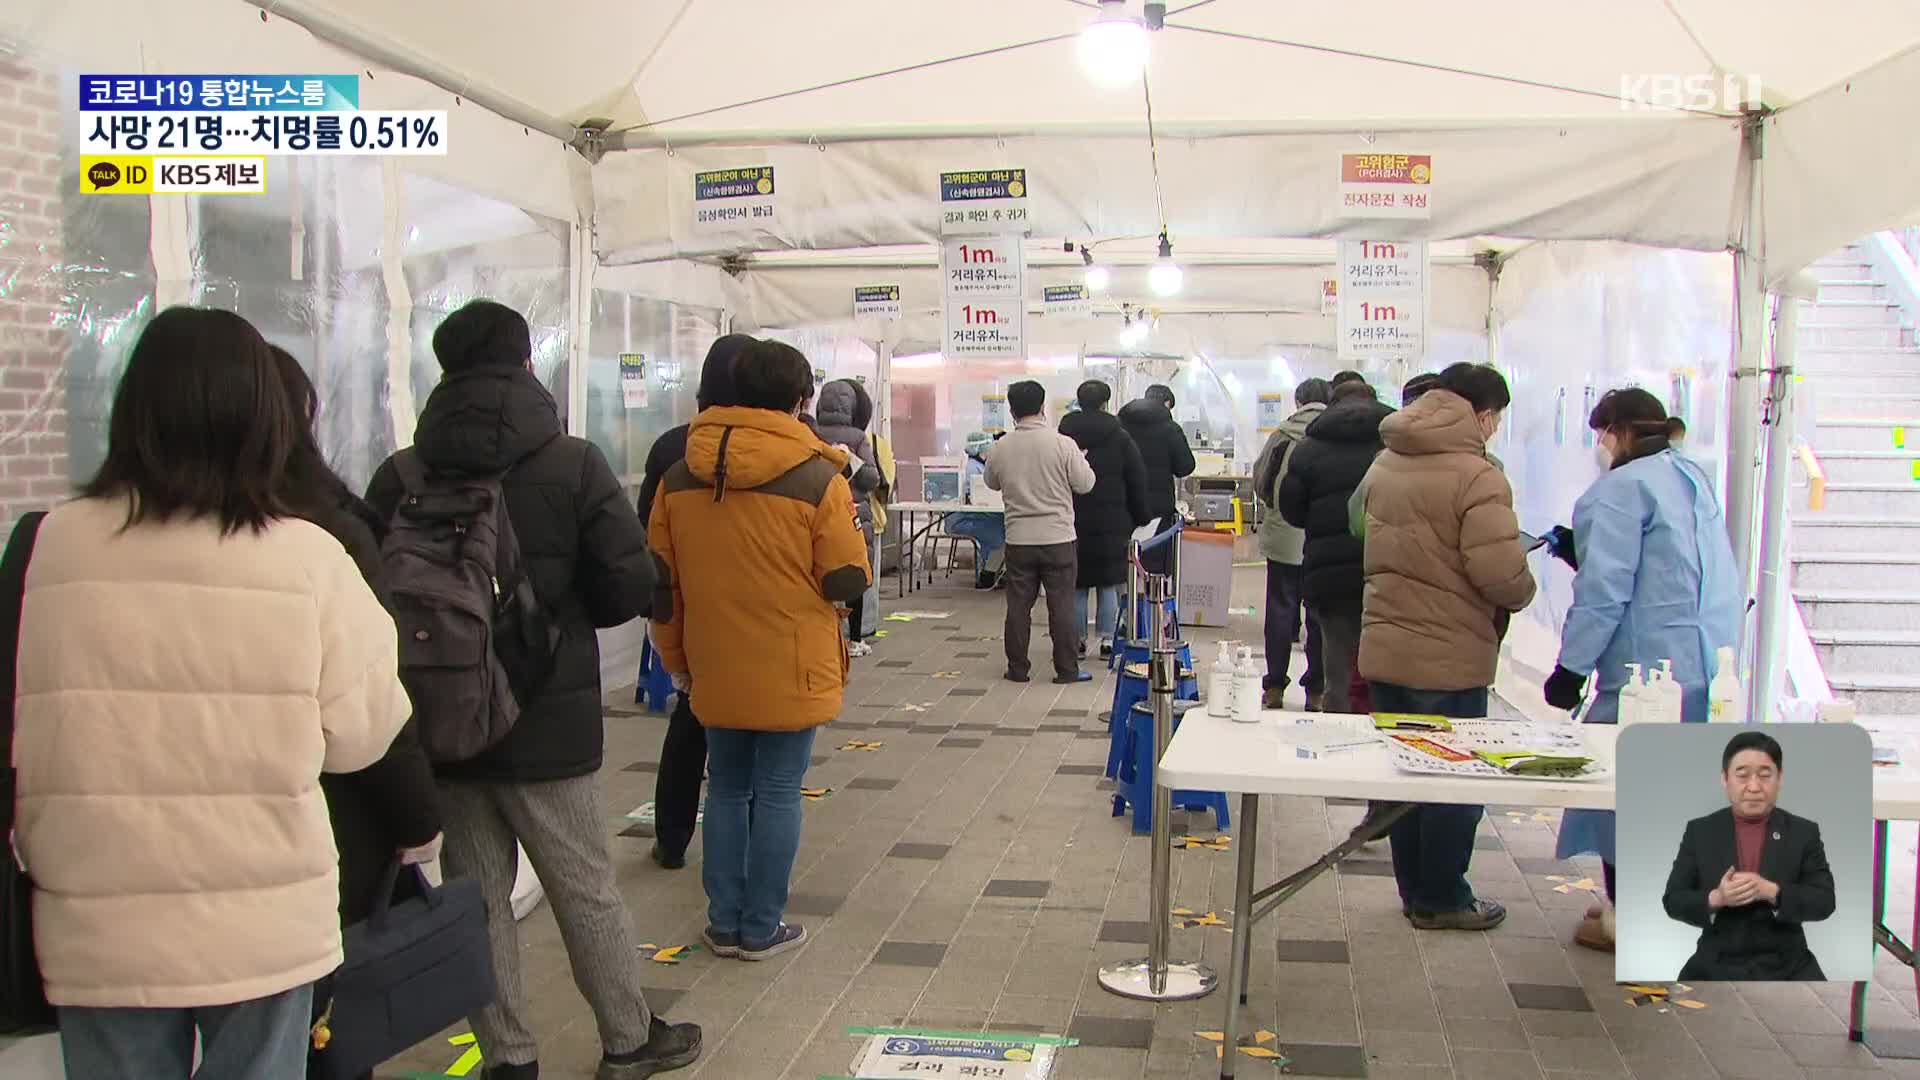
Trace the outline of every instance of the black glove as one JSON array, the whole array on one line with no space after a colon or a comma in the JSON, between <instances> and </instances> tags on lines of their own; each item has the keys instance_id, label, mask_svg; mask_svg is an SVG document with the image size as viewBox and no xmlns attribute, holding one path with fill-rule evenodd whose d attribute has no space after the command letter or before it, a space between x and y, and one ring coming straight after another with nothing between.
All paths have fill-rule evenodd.
<instances>
[{"instance_id":1,"label":"black glove","mask_svg":"<svg viewBox=\"0 0 1920 1080\"><path fill-rule=\"evenodd\" d=\"M1555 526L1547 536L1547 548L1550 554L1560 559L1577 572L1579 568L1578 561L1574 546L1575 538L1573 532L1565 526Z\"/></svg>"},{"instance_id":2,"label":"black glove","mask_svg":"<svg viewBox=\"0 0 1920 1080\"><path fill-rule=\"evenodd\" d=\"M1554 671L1544 684L1544 696L1547 703L1554 708L1571 711L1578 707L1582 700L1586 677L1557 665Z\"/></svg>"}]
</instances>

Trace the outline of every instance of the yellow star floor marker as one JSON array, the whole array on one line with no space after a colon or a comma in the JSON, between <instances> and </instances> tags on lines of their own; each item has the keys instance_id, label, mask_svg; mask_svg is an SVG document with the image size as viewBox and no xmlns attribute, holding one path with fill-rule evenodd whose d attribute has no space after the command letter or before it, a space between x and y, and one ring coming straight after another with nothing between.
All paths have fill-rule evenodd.
<instances>
[{"instance_id":1,"label":"yellow star floor marker","mask_svg":"<svg viewBox=\"0 0 1920 1080\"><path fill-rule=\"evenodd\" d=\"M680 963L694 952L700 951L701 947L696 944L688 945L663 946L652 943L645 943L638 946L639 950L644 952L651 951L652 954L650 958L653 962L671 965Z\"/></svg>"},{"instance_id":2,"label":"yellow star floor marker","mask_svg":"<svg viewBox=\"0 0 1920 1080\"><path fill-rule=\"evenodd\" d=\"M831 793L832 788L802 788L801 791L803 798L813 801L818 801Z\"/></svg>"},{"instance_id":3,"label":"yellow star floor marker","mask_svg":"<svg viewBox=\"0 0 1920 1080\"><path fill-rule=\"evenodd\" d=\"M1240 1055L1273 1062L1277 1067L1284 1067L1291 1063L1282 1053L1263 1044L1275 1042L1276 1036L1272 1031L1262 1030L1251 1035L1250 1042L1238 1045L1237 1050ZM1216 1059L1224 1058L1224 1033L1219 1031L1198 1031L1195 1035L1214 1044Z\"/></svg>"},{"instance_id":4,"label":"yellow star floor marker","mask_svg":"<svg viewBox=\"0 0 1920 1080\"><path fill-rule=\"evenodd\" d=\"M1175 840L1173 846L1177 848L1192 849L1202 848L1217 851L1228 850L1231 842L1231 835L1223 834L1210 838L1198 837L1189 835L1180 837Z\"/></svg>"},{"instance_id":5,"label":"yellow star floor marker","mask_svg":"<svg viewBox=\"0 0 1920 1080\"><path fill-rule=\"evenodd\" d=\"M865 751L870 752L877 751L885 744L879 741L850 740L838 749L845 751Z\"/></svg>"}]
</instances>

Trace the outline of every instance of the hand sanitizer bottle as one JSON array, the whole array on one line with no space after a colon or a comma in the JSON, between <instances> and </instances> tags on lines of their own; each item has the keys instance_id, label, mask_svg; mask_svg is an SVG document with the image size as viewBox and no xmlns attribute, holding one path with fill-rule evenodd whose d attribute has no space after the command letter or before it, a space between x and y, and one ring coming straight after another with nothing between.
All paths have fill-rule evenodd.
<instances>
[{"instance_id":1,"label":"hand sanitizer bottle","mask_svg":"<svg viewBox=\"0 0 1920 1080\"><path fill-rule=\"evenodd\" d=\"M1261 673L1253 658L1251 647L1242 647L1240 654L1240 664L1234 679L1233 705L1231 720L1242 723L1256 723L1260 720L1263 702L1263 690Z\"/></svg>"},{"instance_id":2,"label":"hand sanitizer bottle","mask_svg":"<svg viewBox=\"0 0 1920 1080\"><path fill-rule=\"evenodd\" d=\"M1709 686L1709 721L1717 723L1731 723L1738 722L1737 710L1743 697L1743 690L1736 669L1736 663L1733 648L1722 646L1716 652L1716 672Z\"/></svg>"},{"instance_id":3,"label":"hand sanitizer bottle","mask_svg":"<svg viewBox=\"0 0 1920 1080\"><path fill-rule=\"evenodd\" d=\"M1645 684L1642 680L1642 665L1635 663L1626 663L1628 677L1618 696L1617 724L1624 727L1639 722L1643 719L1642 715Z\"/></svg>"},{"instance_id":4,"label":"hand sanitizer bottle","mask_svg":"<svg viewBox=\"0 0 1920 1080\"><path fill-rule=\"evenodd\" d=\"M1232 709L1234 693L1235 667L1231 655L1232 642L1221 641L1219 645L1219 655L1209 674L1207 692L1206 710L1209 717L1228 718Z\"/></svg>"},{"instance_id":5,"label":"hand sanitizer bottle","mask_svg":"<svg viewBox=\"0 0 1920 1080\"><path fill-rule=\"evenodd\" d=\"M1664 723L1680 723L1682 719L1682 700L1683 696L1679 683L1672 677L1672 664L1670 659L1662 659L1661 670L1656 673L1659 677L1659 693L1658 720Z\"/></svg>"}]
</instances>

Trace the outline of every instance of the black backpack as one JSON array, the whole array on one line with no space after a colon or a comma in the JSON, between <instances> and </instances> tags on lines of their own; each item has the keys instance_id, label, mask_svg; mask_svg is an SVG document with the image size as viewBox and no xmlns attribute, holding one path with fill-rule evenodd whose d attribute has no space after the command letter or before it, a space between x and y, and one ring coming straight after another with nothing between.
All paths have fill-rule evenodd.
<instances>
[{"instance_id":1,"label":"black backpack","mask_svg":"<svg viewBox=\"0 0 1920 1080\"><path fill-rule=\"evenodd\" d=\"M506 473L479 476L428 472L412 448L396 454L392 463L405 490L382 545L382 584L399 633L399 675L411 698L419 739L432 762L449 763L472 759L505 737L519 717L521 705L545 683L553 668L560 632L536 597L509 518L502 484Z\"/></svg>"}]
</instances>

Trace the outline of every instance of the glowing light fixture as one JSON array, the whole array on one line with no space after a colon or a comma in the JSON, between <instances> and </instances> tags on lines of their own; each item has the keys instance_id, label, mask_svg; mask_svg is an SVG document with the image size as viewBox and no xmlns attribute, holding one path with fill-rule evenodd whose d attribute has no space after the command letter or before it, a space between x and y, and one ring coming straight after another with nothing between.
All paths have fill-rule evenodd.
<instances>
[{"instance_id":1,"label":"glowing light fixture","mask_svg":"<svg viewBox=\"0 0 1920 1080\"><path fill-rule=\"evenodd\" d=\"M1098 16L1078 35L1077 54L1082 70L1092 82L1105 90L1121 87L1139 80L1147 62L1149 51L1149 32L1143 21L1126 15L1123 0L1100 0Z\"/></svg>"},{"instance_id":2,"label":"glowing light fixture","mask_svg":"<svg viewBox=\"0 0 1920 1080\"><path fill-rule=\"evenodd\" d=\"M1105 291L1111 283L1111 272L1104 266L1095 264L1090 250L1082 245L1081 252L1085 266L1084 281L1089 290L1095 292Z\"/></svg>"},{"instance_id":3,"label":"glowing light fixture","mask_svg":"<svg viewBox=\"0 0 1920 1080\"><path fill-rule=\"evenodd\" d=\"M1173 250L1167 233L1160 234L1158 258L1149 272L1149 286L1156 295L1166 297L1177 295L1183 289L1184 277L1183 269L1173 260Z\"/></svg>"}]
</instances>

